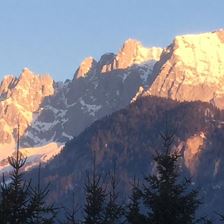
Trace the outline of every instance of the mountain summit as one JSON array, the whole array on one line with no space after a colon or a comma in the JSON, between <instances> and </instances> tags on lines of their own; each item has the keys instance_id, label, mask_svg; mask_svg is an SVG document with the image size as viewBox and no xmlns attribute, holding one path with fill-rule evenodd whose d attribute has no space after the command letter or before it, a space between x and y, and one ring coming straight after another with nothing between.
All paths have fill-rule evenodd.
<instances>
[{"instance_id":1,"label":"mountain summit","mask_svg":"<svg viewBox=\"0 0 224 224\"><path fill-rule=\"evenodd\" d=\"M219 30L215 32L206 33L195 35L185 35L176 37L171 45L164 49L159 62L154 66L154 76L156 77L153 83L143 95L154 95L174 99L180 101L194 101L199 100L212 103L219 108L224 108L224 30Z\"/></svg>"},{"instance_id":2,"label":"mountain summit","mask_svg":"<svg viewBox=\"0 0 224 224\"><path fill-rule=\"evenodd\" d=\"M117 54L111 53L109 53L103 54L98 63L93 57L88 57L83 60L75 73L75 76L77 79L81 77L83 78L87 76L89 74L96 73L98 74L111 72L115 70L129 69L133 66L143 64L147 62L158 61L162 52L162 48L153 47L151 48L147 48L142 45L141 42L133 39L128 39L128 40L124 42L123 46Z\"/></svg>"},{"instance_id":3,"label":"mountain summit","mask_svg":"<svg viewBox=\"0 0 224 224\"><path fill-rule=\"evenodd\" d=\"M54 94L54 82L52 78L48 75L43 75L43 76L35 74L28 69L24 68L19 78L12 76L6 76L3 80L0 85L0 143L1 147L0 156L1 159L9 156L14 149L15 144L16 132L17 127L19 121L20 125L20 133L22 137L28 128L32 123L34 119L34 113L38 112L45 98Z\"/></svg>"},{"instance_id":4,"label":"mountain summit","mask_svg":"<svg viewBox=\"0 0 224 224\"><path fill-rule=\"evenodd\" d=\"M106 72L111 71L114 69L126 69L132 66L144 63L148 61L153 61L151 60L157 61L159 60L162 50L161 48L155 48L157 47L149 48L143 47L143 46L140 41L139 41L132 39L127 39L129 40L125 41L122 47L118 53L109 64L105 64L102 68L102 72Z\"/></svg>"},{"instance_id":5,"label":"mountain summit","mask_svg":"<svg viewBox=\"0 0 224 224\"><path fill-rule=\"evenodd\" d=\"M82 63L81 63L79 67L75 73L75 77L78 79L82 77L83 78L88 75L88 73L94 72L93 71L97 63L95 59L93 57L89 57L85 59L84 59Z\"/></svg>"}]
</instances>

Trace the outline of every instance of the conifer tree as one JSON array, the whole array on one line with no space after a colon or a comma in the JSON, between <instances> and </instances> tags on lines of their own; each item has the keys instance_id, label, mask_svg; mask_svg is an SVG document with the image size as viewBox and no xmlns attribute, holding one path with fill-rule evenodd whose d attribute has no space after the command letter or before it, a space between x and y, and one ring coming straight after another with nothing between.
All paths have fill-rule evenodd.
<instances>
[{"instance_id":1,"label":"conifer tree","mask_svg":"<svg viewBox=\"0 0 224 224\"><path fill-rule=\"evenodd\" d=\"M180 176L178 160L181 155L176 151L172 152L171 147L173 143L174 135L170 132L166 130L165 134L161 135L163 142L163 148L164 148L162 152L158 152L154 158L156 165L157 173L153 175L146 176L145 179L146 183L143 188L142 192L143 202L144 205L147 210L146 219L146 223L161 224L191 224L196 222L195 213L198 208L200 204L198 190L192 189L191 180L186 178L183 180L181 180Z\"/></svg>"},{"instance_id":2,"label":"conifer tree","mask_svg":"<svg viewBox=\"0 0 224 224\"><path fill-rule=\"evenodd\" d=\"M49 185L43 188L41 188L40 183L40 175L41 165L39 165L38 174L38 179L37 186L35 187L30 186L29 190L30 198L29 204L28 207L28 212L32 214L30 218L28 218L27 223L32 224L53 224L57 213L57 209L55 208L54 204L46 204L46 198L49 192Z\"/></svg>"},{"instance_id":3,"label":"conifer tree","mask_svg":"<svg viewBox=\"0 0 224 224\"><path fill-rule=\"evenodd\" d=\"M111 175L110 173L110 190L108 195L109 197L108 203L107 203L105 211L105 223L112 224L118 223L122 221L122 217L124 214L124 208L120 205L119 201L118 184L116 173L116 164L114 163L113 171Z\"/></svg>"},{"instance_id":4,"label":"conifer tree","mask_svg":"<svg viewBox=\"0 0 224 224\"><path fill-rule=\"evenodd\" d=\"M75 202L75 196L73 191L72 198L72 204L71 208L65 208L65 222L64 220L63 224L81 224L80 220L78 220L77 215L78 212L80 208Z\"/></svg>"},{"instance_id":5,"label":"conifer tree","mask_svg":"<svg viewBox=\"0 0 224 224\"><path fill-rule=\"evenodd\" d=\"M85 202L86 200L84 207L84 224L103 224L105 220L105 212L106 196L106 192L104 187L103 184L102 176L96 174L96 155L94 150L93 157L93 170L92 175L87 174L87 181L85 185Z\"/></svg>"},{"instance_id":6,"label":"conifer tree","mask_svg":"<svg viewBox=\"0 0 224 224\"><path fill-rule=\"evenodd\" d=\"M134 177L134 180L132 186L131 196L129 198L129 202L127 206L126 217L128 223L130 224L134 224L145 223L145 216L141 213L140 209L141 203L141 193L139 183Z\"/></svg>"},{"instance_id":7,"label":"conifer tree","mask_svg":"<svg viewBox=\"0 0 224 224\"><path fill-rule=\"evenodd\" d=\"M27 219L28 219L30 215L27 211L27 207L29 202L29 192L30 182L24 181L23 171L22 173L21 170L25 164L26 159L19 150L19 124L18 127L18 132L17 147L16 151L14 155L8 158L8 161L13 170L11 174L10 173L9 183L6 182L4 176L2 181L1 188L0 214L0 219L3 224L24 224Z\"/></svg>"}]
</instances>

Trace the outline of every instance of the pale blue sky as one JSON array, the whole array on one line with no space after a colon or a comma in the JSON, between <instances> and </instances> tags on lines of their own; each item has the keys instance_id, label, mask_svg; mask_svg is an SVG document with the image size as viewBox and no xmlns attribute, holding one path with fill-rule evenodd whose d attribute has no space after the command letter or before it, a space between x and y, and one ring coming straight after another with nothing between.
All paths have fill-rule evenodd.
<instances>
[{"instance_id":1,"label":"pale blue sky","mask_svg":"<svg viewBox=\"0 0 224 224\"><path fill-rule=\"evenodd\" d=\"M224 0L158 0L154 1L150 0L94 0L0 0L0 79L7 74L19 75L23 67L28 67L35 72L40 73L49 73L57 80L64 80L72 77L76 68L83 59L88 56L92 56L98 59L102 54L110 51L115 52L119 49L124 41L129 38L139 39L146 46L160 46L165 47L170 43L175 35L190 33L197 33L211 31L224 27Z\"/></svg>"}]
</instances>

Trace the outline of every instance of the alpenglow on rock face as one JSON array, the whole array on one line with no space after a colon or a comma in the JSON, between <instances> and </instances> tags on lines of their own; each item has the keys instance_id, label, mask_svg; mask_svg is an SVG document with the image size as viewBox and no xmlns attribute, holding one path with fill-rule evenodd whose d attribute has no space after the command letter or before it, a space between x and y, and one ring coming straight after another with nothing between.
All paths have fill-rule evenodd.
<instances>
[{"instance_id":1,"label":"alpenglow on rock face","mask_svg":"<svg viewBox=\"0 0 224 224\"><path fill-rule=\"evenodd\" d=\"M38 158L45 162L44 158L49 158L48 154L52 156L59 152L62 145L69 140L78 135L87 127L100 118L124 107L128 105L140 86L148 87L153 77L151 77L153 66L159 58L162 49L158 48L144 48L139 41L132 40L127 40L117 55L112 53L103 54L98 63L94 58L90 57L86 58L75 72L73 80L66 81L65 83L56 82L48 75L40 76L33 73L29 69L25 68L19 78L12 76L6 76L0 86L0 147L0 169L7 169L5 162L1 162L14 151L18 120L20 121L21 146L27 148L26 155L30 156L36 161L30 160L38 164ZM37 155L34 154L39 150L41 152ZM54 148L47 149L47 145ZM31 147L36 147L32 150L31 151Z\"/></svg>"},{"instance_id":2,"label":"alpenglow on rock face","mask_svg":"<svg viewBox=\"0 0 224 224\"><path fill-rule=\"evenodd\" d=\"M80 134L83 130L95 121L100 118L124 107L128 105L140 86L148 87L152 79L151 75L153 66L159 58L162 49L158 48L144 48L141 43L135 40L127 40L124 44L122 48L117 55L112 53L103 54L98 63L94 58L90 57L86 58L75 72L73 80L67 82L63 84L55 84L56 94L48 98L47 102L42 106L43 108L27 131L22 141L24 146L29 146L48 143L50 141L65 142Z\"/></svg>"},{"instance_id":3,"label":"alpenglow on rock face","mask_svg":"<svg viewBox=\"0 0 224 224\"><path fill-rule=\"evenodd\" d=\"M181 101L194 101L199 100L212 103L220 108L224 108L224 30L220 30L215 32L207 33L196 35L190 35L178 36L174 39L173 43L164 50L159 61L154 68L154 74L156 77L153 83L148 90L142 95L153 95L170 98Z\"/></svg>"},{"instance_id":4,"label":"alpenglow on rock face","mask_svg":"<svg viewBox=\"0 0 224 224\"><path fill-rule=\"evenodd\" d=\"M78 69L77 68L76 75L77 79L83 77L81 78L85 78L86 74L87 76L89 72L90 74L94 69L97 63L95 59L91 57L86 58L84 61L83 61Z\"/></svg>"},{"instance_id":5,"label":"alpenglow on rock face","mask_svg":"<svg viewBox=\"0 0 224 224\"><path fill-rule=\"evenodd\" d=\"M146 171L154 170L153 164L149 162L151 157L161 142L158 136L164 129L167 114L172 129L178 128L175 147L183 154L182 166L194 177L195 183L203 183L202 192L206 193L205 206L209 205L209 212L213 211L214 206L222 204L224 180L222 176L224 169L223 163L224 157L222 148L224 140L224 112L217 109L210 104L202 102L184 102L180 103L166 98L176 99L180 101L192 101L199 100L213 103L220 108L224 108L224 76L224 31L220 30L216 32L196 35L177 36L172 44L165 49L160 58L161 48L144 48L139 41L127 40L117 54L111 53L103 54L99 61L90 57L85 59L76 71L73 79L64 83L56 83L48 76L37 76L26 68L18 79L12 76L5 77L0 86L0 171L8 171L7 158L11 153L8 146L15 146L16 130L19 116L21 131L21 141L22 151L28 158L28 168L41 161L45 162L60 151L64 143L73 138L59 156L52 160L43 172L47 180L52 182L56 190L60 189L59 195L63 196L62 200L66 201L63 193L70 191L74 186L75 181L83 177L82 171L88 169L91 160L92 150L99 151L97 165L105 170L112 165L111 161L115 158L124 183L130 177L141 175ZM93 122L124 107L130 103L132 98L132 103L129 107L99 121L93 124ZM154 95L163 97L141 97L145 96ZM131 175L136 171L138 175Z\"/></svg>"},{"instance_id":6,"label":"alpenglow on rock face","mask_svg":"<svg viewBox=\"0 0 224 224\"><path fill-rule=\"evenodd\" d=\"M49 96L54 94L53 79L48 75L39 76L31 72L29 69L25 68L21 74L18 78L11 76L6 76L3 80L0 85L0 143L1 147L0 152L0 160L5 156L2 155L10 155L14 147L18 123L20 123L20 133L22 137L26 130L32 123L34 119L34 113L39 111L41 105L45 98Z\"/></svg>"},{"instance_id":7,"label":"alpenglow on rock face","mask_svg":"<svg viewBox=\"0 0 224 224\"><path fill-rule=\"evenodd\" d=\"M126 69L134 65L142 64L143 63L147 61L158 61L162 52L161 48L152 47L154 48L145 48L139 41L131 39L128 39L123 45L123 46L117 55L112 55L112 57L110 61L104 65L102 66L101 71L102 73L111 71L115 69Z\"/></svg>"},{"instance_id":8,"label":"alpenglow on rock face","mask_svg":"<svg viewBox=\"0 0 224 224\"><path fill-rule=\"evenodd\" d=\"M157 48L146 48L138 41L130 39L125 42L117 54L109 53L103 54L98 61L91 57L85 59L75 72L73 79L64 83L54 82L50 76L38 76L25 68L19 78L11 76L5 77L0 86L0 142L1 146L0 155L0 163L4 153L5 158L11 154L8 146L15 146L16 129L19 116L21 131L21 147L41 147L56 142L60 146L69 140L78 135L95 121L124 107L142 96L154 95L181 101L194 101L199 100L213 103L220 108L224 108L224 30L215 32L196 35L186 35L176 37L171 45L165 49ZM45 146L43 153L48 151ZM55 146L57 154L59 149Z\"/></svg>"}]
</instances>

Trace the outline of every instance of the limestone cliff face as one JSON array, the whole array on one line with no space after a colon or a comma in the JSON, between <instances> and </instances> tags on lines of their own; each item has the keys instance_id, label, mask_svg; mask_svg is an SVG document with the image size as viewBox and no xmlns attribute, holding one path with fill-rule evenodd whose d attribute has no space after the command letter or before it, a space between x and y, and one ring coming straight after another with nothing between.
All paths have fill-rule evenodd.
<instances>
[{"instance_id":1,"label":"limestone cliff face","mask_svg":"<svg viewBox=\"0 0 224 224\"><path fill-rule=\"evenodd\" d=\"M11 90L14 88L17 81L16 77L15 77L11 75L6 75L8 76L5 76L1 83L0 88L0 94L2 99L9 97L11 93Z\"/></svg>"},{"instance_id":2,"label":"limestone cliff face","mask_svg":"<svg viewBox=\"0 0 224 224\"><path fill-rule=\"evenodd\" d=\"M75 77L78 79L82 77L83 78L88 75L88 73L94 72L92 71L94 70L97 63L95 59L91 57L89 57L85 59L80 65L75 74Z\"/></svg>"},{"instance_id":3,"label":"limestone cliff face","mask_svg":"<svg viewBox=\"0 0 224 224\"><path fill-rule=\"evenodd\" d=\"M128 69L134 66L146 63L152 61L157 62L160 58L160 56L162 52L162 48L153 47L151 48L147 48L142 45L140 41L135 40L131 39L128 39L128 40L124 42L123 46L117 54L111 53L107 53L103 55L102 56L98 62L92 57L88 57L84 59L77 70L76 70L74 78L78 79L82 77L83 78L84 78L94 73L100 74L111 72L117 70L123 70Z\"/></svg>"},{"instance_id":4,"label":"limestone cliff face","mask_svg":"<svg viewBox=\"0 0 224 224\"><path fill-rule=\"evenodd\" d=\"M102 67L101 72L107 72L111 71L115 69L126 69L134 65L137 65L149 61L153 60L158 61L160 57L162 50L161 48L157 48L155 47L151 48L147 48L142 45L139 41L131 39L128 39L123 45L123 46L116 56L113 57L111 61L103 66Z\"/></svg>"},{"instance_id":5,"label":"limestone cliff face","mask_svg":"<svg viewBox=\"0 0 224 224\"><path fill-rule=\"evenodd\" d=\"M19 120L21 128L21 135L23 135L26 128L30 125L33 120L33 113L38 111L40 108L40 106L44 99L46 97L54 94L53 80L49 75L40 76L33 73L28 69L26 67L18 78L11 76L6 76L1 83L0 88L0 99L1 97L0 105L0 121L1 125L0 130L0 144L10 144L14 142L14 136Z\"/></svg>"},{"instance_id":6,"label":"limestone cliff face","mask_svg":"<svg viewBox=\"0 0 224 224\"><path fill-rule=\"evenodd\" d=\"M154 68L154 74L156 77L153 83L144 95L155 95L169 98L181 101L192 101L199 100L207 102L211 102L220 108L224 108L224 30L220 30L216 32L207 33L196 35L190 35L178 36L174 39L173 43L164 50L159 61Z\"/></svg>"},{"instance_id":7,"label":"limestone cliff face","mask_svg":"<svg viewBox=\"0 0 224 224\"><path fill-rule=\"evenodd\" d=\"M22 140L24 146L29 146L44 144L50 141L65 142L80 134L83 130L95 121L120 109L128 105L140 86L147 88L151 82L151 77L153 66L159 58L162 49L158 48L145 48L137 41L133 40L129 40L124 43L122 48L117 54L111 53L103 54L98 61L91 57L85 58L76 71L73 80L60 84L56 83L56 94L50 98L48 103L44 105L42 111L37 114L37 118L28 129Z\"/></svg>"},{"instance_id":8,"label":"limestone cliff face","mask_svg":"<svg viewBox=\"0 0 224 224\"><path fill-rule=\"evenodd\" d=\"M197 168L198 162L198 158L201 153L201 152L203 149L203 145L206 139L205 135L202 131L201 133L198 133L193 136L192 136L186 140L184 149L184 162L186 167L188 168L191 173L191 175L196 175L194 174L198 171Z\"/></svg>"}]
</instances>

